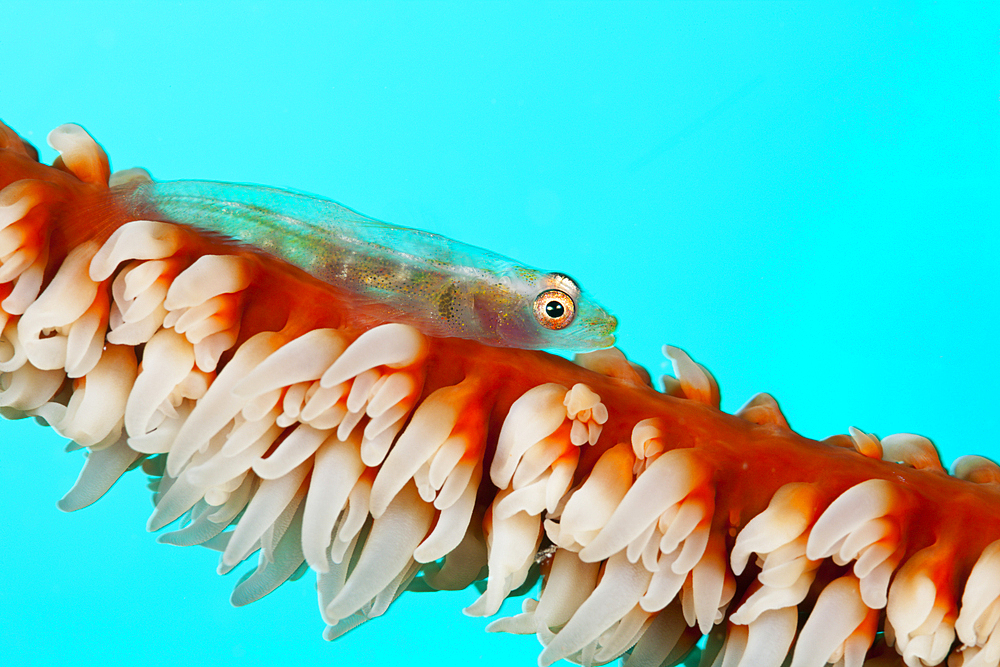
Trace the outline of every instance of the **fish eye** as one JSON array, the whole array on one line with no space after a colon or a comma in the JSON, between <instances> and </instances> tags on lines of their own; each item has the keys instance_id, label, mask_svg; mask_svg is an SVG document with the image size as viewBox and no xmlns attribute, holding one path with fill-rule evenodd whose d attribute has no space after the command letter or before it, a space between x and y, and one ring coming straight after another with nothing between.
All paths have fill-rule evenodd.
<instances>
[{"instance_id":1,"label":"fish eye","mask_svg":"<svg viewBox=\"0 0 1000 667\"><path fill-rule=\"evenodd\" d=\"M554 289L542 292L535 299L533 307L536 319L543 327L553 330L560 330L566 328L573 320L575 316L576 306L572 298L563 291Z\"/></svg>"}]
</instances>

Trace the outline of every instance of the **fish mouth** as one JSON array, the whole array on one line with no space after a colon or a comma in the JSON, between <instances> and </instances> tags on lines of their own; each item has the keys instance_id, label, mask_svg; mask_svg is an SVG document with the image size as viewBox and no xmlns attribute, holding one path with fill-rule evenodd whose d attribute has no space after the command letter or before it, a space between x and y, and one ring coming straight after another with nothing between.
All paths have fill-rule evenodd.
<instances>
[{"instance_id":1,"label":"fish mouth","mask_svg":"<svg viewBox=\"0 0 1000 667\"><path fill-rule=\"evenodd\" d=\"M615 331L618 325L617 317L605 313L597 326L591 325L589 333L592 337L590 343L593 349L605 349L614 346L616 341Z\"/></svg>"},{"instance_id":2,"label":"fish mouth","mask_svg":"<svg viewBox=\"0 0 1000 667\"><path fill-rule=\"evenodd\" d=\"M588 345L589 350L593 351L596 350L606 349L614 346L616 342L616 337L613 333L593 338Z\"/></svg>"}]
</instances>

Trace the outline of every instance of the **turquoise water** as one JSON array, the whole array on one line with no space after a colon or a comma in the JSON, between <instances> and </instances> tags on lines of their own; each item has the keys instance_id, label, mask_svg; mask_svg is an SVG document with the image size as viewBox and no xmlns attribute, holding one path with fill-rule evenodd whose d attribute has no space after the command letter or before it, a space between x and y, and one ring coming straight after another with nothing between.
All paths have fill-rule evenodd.
<instances>
[{"instance_id":1,"label":"turquoise water","mask_svg":"<svg viewBox=\"0 0 1000 667\"><path fill-rule=\"evenodd\" d=\"M61 122L80 122L107 148L115 168L143 165L158 179L201 178L286 186L329 196L373 217L437 232L574 276L620 318L620 347L656 374L664 372L659 350L667 342L684 348L720 379L724 409L734 410L758 390L774 394L795 429L812 438L843 432L852 425L883 436L905 430L934 438L947 462L966 452L1000 457L996 331L1000 322L1000 119L997 3L524 4L56 3L5 1L0 39L0 117L52 158L44 136ZM310 575L243 609L228 606L234 576L217 577L213 552L158 545L143 527L151 507L140 475L125 479L98 504L69 516L54 503L71 485L83 460L46 429L21 422L0 424L0 506L5 509L0 606L0 665L54 665L533 665L539 649L534 638L484 634L485 621L461 616L476 594L405 595L386 616L331 644L324 642Z\"/></svg>"}]
</instances>

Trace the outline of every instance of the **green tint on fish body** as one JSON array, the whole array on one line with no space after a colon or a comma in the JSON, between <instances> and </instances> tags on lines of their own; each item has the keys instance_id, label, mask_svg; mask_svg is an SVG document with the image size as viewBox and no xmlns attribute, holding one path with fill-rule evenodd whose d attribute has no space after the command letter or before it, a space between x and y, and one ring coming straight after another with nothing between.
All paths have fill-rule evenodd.
<instances>
[{"instance_id":1,"label":"green tint on fish body","mask_svg":"<svg viewBox=\"0 0 1000 667\"><path fill-rule=\"evenodd\" d=\"M427 232L384 223L361 215L330 200L266 187L203 181L141 182L124 185L115 194L135 210L155 210L161 217L204 231L221 234L295 265L314 277L354 295L359 301L383 303L399 319L429 335L472 339L492 346L582 351L613 346L616 319L588 296L573 280L563 274L542 272L519 264L504 256Z\"/></svg>"}]
</instances>

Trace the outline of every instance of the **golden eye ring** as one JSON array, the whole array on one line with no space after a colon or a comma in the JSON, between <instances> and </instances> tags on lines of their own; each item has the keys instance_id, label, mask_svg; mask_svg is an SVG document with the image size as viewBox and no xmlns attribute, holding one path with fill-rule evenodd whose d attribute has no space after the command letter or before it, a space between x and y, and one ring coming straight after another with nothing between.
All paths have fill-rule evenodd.
<instances>
[{"instance_id":1,"label":"golden eye ring","mask_svg":"<svg viewBox=\"0 0 1000 667\"><path fill-rule=\"evenodd\" d=\"M575 303L571 297L563 291L554 289L544 291L536 297L533 306L534 314L539 324L544 327L551 330L560 330L569 326L575 317L576 307Z\"/></svg>"}]
</instances>

